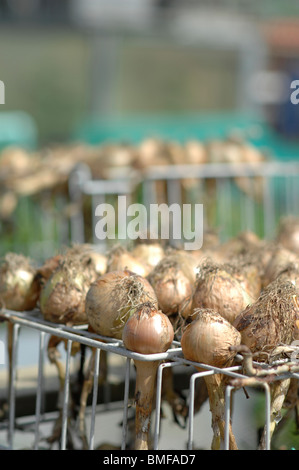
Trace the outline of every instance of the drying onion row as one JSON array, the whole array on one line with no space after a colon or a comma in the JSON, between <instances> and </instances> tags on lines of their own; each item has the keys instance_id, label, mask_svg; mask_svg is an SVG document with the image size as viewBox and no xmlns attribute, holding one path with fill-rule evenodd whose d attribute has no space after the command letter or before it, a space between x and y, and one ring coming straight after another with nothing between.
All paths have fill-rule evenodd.
<instances>
[{"instance_id":1,"label":"drying onion row","mask_svg":"<svg viewBox=\"0 0 299 470\"><path fill-rule=\"evenodd\" d=\"M29 310L37 306L46 320L56 323L77 324L87 323L94 332L103 337L112 337L123 341L124 347L139 354L148 355L167 351L175 338L180 340L184 357L193 362L198 370L203 371L202 364L222 369L234 364L236 346L245 345L257 356L262 353L262 360L267 362L278 343L289 344L299 336L298 291L299 280L298 255L292 244L287 242L281 231L279 239L275 242L268 243L246 233L222 245L216 241L197 253L187 253L182 250L165 250L158 244L138 244L131 252L117 246L105 256L97 253L87 245L75 247L46 261L42 267L35 268L24 258L7 255L0 267L0 298L2 306L14 310ZM150 421L156 375L160 361L152 361L149 357L134 361L136 369L136 381L135 398L136 406L135 449L148 449ZM224 438L224 394L226 382L222 373L205 376L212 417L213 440L211 449L220 449ZM232 450L238 448L230 425L229 430L229 445ZM297 238L292 231L292 241Z\"/></svg>"}]
</instances>

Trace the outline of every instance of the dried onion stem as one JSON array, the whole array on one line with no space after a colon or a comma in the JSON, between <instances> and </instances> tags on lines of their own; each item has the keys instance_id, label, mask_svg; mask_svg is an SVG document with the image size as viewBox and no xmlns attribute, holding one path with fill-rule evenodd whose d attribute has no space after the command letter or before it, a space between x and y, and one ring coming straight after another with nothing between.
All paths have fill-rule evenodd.
<instances>
[{"instance_id":1,"label":"dried onion stem","mask_svg":"<svg viewBox=\"0 0 299 470\"><path fill-rule=\"evenodd\" d=\"M146 303L141 305L129 319L126 324L123 330L123 341L126 348L137 353L146 354L162 353L168 350L174 338L174 334L172 326L167 316L150 303ZM135 450L148 450L149 446L149 436L153 398L157 371L160 361L156 361L138 360L134 359L136 370L135 399L136 407L135 430Z\"/></svg>"},{"instance_id":2,"label":"dried onion stem","mask_svg":"<svg viewBox=\"0 0 299 470\"><path fill-rule=\"evenodd\" d=\"M241 335L234 327L217 312L210 309L197 309L195 318L186 328L181 339L181 344L184 356L189 360L197 363L206 364L219 368L229 367L233 362L236 353L230 350L231 346L236 346L240 344L241 340ZM213 438L211 446L212 450L219 450L224 440L225 418L224 412L225 408L225 382L222 374L215 373L214 375L204 377L208 391L212 420ZM231 427L231 423L229 423L229 448L236 451L237 445ZM203 371L203 367L195 366L199 371Z\"/></svg>"}]
</instances>

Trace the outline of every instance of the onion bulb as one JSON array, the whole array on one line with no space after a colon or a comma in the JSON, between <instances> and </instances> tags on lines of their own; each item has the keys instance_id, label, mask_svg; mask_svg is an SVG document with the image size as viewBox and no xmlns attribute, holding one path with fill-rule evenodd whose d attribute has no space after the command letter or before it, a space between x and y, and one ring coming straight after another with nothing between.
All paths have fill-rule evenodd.
<instances>
[{"instance_id":1,"label":"onion bulb","mask_svg":"<svg viewBox=\"0 0 299 470\"><path fill-rule=\"evenodd\" d=\"M291 263L298 263L299 259L297 255L288 249L281 245L277 245L273 248L272 255L265 267L263 277L263 287L267 287L271 282L275 281L277 277L283 269L287 267Z\"/></svg>"},{"instance_id":2,"label":"onion bulb","mask_svg":"<svg viewBox=\"0 0 299 470\"><path fill-rule=\"evenodd\" d=\"M231 323L235 320L236 317L245 307L253 302L253 298L250 294L244 287L238 278L233 275L237 271L229 264L220 265L211 261L207 261L199 265L199 269L192 299L192 310L199 308L207 308L215 310Z\"/></svg>"},{"instance_id":3,"label":"onion bulb","mask_svg":"<svg viewBox=\"0 0 299 470\"><path fill-rule=\"evenodd\" d=\"M36 278L36 271L30 259L20 254L13 253L12 252L6 254L0 263L0 302L2 306L8 309L18 311L27 311L35 308L39 297L40 290L39 283Z\"/></svg>"},{"instance_id":4,"label":"onion bulb","mask_svg":"<svg viewBox=\"0 0 299 470\"><path fill-rule=\"evenodd\" d=\"M274 357L278 357L275 352L276 347L282 344L289 345L297 337L298 331L299 310L297 300L297 287L290 281L283 282L278 279L266 287L256 302L246 308L236 319L234 323L235 328L240 332L242 344L248 347L254 356L256 361L270 362ZM274 381L271 385L270 436L272 436L276 426L276 416L280 414L284 399L287 393L290 379ZM265 447L265 439L266 429L264 429L260 444L261 449Z\"/></svg>"},{"instance_id":5,"label":"onion bulb","mask_svg":"<svg viewBox=\"0 0 299 470\"><path fill-rule=\"evenodd\" d=\"M267 361L275 349L278 344L290 344L294 339L295 329L298 318L298 306L296 305L297 291L296 287L293 283L288 281L284 282L278 280L271 283L268 287L264 289L259 298L252 304L248 306L238 315L233 324L237 330L241 333L242 343L248 347L255 356L256 360Z\"/></svg>"},{"instance_id":6,"label":"onion bulb","mask_svg":"<svg viewBox=\"0 0 299 470\"><path fill-rule=\"evenodd\" d=\"M287 249L299 255L299 218L293 217L287 217L281 220L279 226L277 238L277 241L283 245Z\"/></svg>"},{"instance_id":7,"label":"onion bulb","mask_svg":"<svg viewBox=\"0 0 299 470\"><path fill-rule=\"evenodd\" d=\"M87 244L74 244L65 251L65 256L69 258L74 257L79 258L82 264L86 265L86 266L90 265L92 270L94 270L96 275L99 276L105 273L107 269L107 256L100 252L96 250L96 245Z\"/></svg>"},{"instance_id":8,"label":"onion bulb","mask_svg":"<svg viewBox=\"0 0 299 470\"><path fill-rule=\"evenodd\" d=\"M241 341L241 335L232 325L217 312L211 309L197 309L195 312L195 318L184 330L181 340L181 345L184 356L187 360L220 368L228 367L232 365L236 353L230 350L230 347L240 345ZM207 386L212 417L212 425L213 433L212 450L219 450L224 439L225 419L225 387L223 374L214 373L213 375L204 377ZM229 445L230 449L238 449L235 440L230 424L229 435ZM203 371L202 367L196 365L196 370Z\"/></svg>"},{"instance_id":9,"label":"onion bulb","mask_svg":"<svg viewBox=\"0 0 299 470\"><path fill-rule=\"evenodd\" d=\"M195 278L195 259L187 254L183 254L179 252L164 257L151 272L147 277L147 278L153 287L157 296L159 308L165 314L169 316L176 315L182 311L188 303L189 299L191 298L193 285Z\"/></svg>"},{"instance_id":10,"label":"onion bulb","mask_svg":"<svg viewBox=\"0 0 299 470\"><path fill-rule=\"evenodd\" d=\"M160 243L144 243L140 242L133 248L131 254L136 258L144 262L148 266L153 269L161 260L165 255L164 250Z\"/></svg>"},{"instance_id":11,"label":"onion bulb","mask_svg":"<svg viewBox=\"0 0 299 470\"><path fill-rule=\"evenodd\" d=\"M146 263L134 256L123 247L121 246L114 246L110 251L107 256L107 272L116 271L128 270L141 276L146 277L149 272L150 272L151 268Z\"/></svg>"},{"instance_id":12,"label":"onion bulb","mask_svg":"<svg viewBox=\"0 0 299 470\"><path fill-rule=\"evenodd\" d=\"M85 312L85 298L91 284L98 276L90 257L84 253L83 256L75 256L74 253L67 253L61 260L57 268L44 285L41 291L40 298L40 310L46 320L56 323L69 324L73 325L87 323L87 318Z\"/></svg>"},{"instance_id":13,"label":"onion bulb","mask_svg":"<svg viewBox=\"0 0 299 470\"><path fill-rule=\"evenodd\" d=\"M46 283L53 273L59 266L59 264L62 260L62 256L63 255L59 254L46 259L43 264L39 267L37 268L36 277L42 286Z\"/></svg>"},{"instance_id":14,"label":"onion bulb","mask_svg":"<svg viewBox=\"0 0 299 470\"><path fill-rule=\"evenodd\" d=\"M146 303L140 305L126 323L123 330L122 337L124 345L127 349L145 355L149 354L162 353L168 350L174 338L174 333L173 328L167 316L150 303ZM135 398L136 406L135 429L135 450L148 450L149 446L149 435L152 406L157 371L160 361L134 360L136 371Z\"/></svg>"},{"instance_id":15,"label":"onion bulb","mask_svg":"<svg viewBox=\"0 0 299 470\"><path fill-rule=\"evenodd\" d=\"M253 259L250 253L245 254L247 255L241 255L235 258L230 264L233 269L232 273L233 277L237 279L241 284L245 291L251 296L251 301L256 300L259 296L261 292L262 288L262 281L261 268L260 264L257 260Z\"/></svg>"},{"instance_id":16,"label":"onion bulb","mask_svg":"<svg viewBox=\"0 0 299 470\"><path fill-rule=\"evenodd\" d=\"M136 307L141 303L150 301L157 306L157 299L154 291L152 287L146 279L128 270L123 271L107 272L96 280L90 287L87 293L85 302L86 314L90 325L95 332L100 335L121 339L123 326Z\"/></svg>"}]
</instances>

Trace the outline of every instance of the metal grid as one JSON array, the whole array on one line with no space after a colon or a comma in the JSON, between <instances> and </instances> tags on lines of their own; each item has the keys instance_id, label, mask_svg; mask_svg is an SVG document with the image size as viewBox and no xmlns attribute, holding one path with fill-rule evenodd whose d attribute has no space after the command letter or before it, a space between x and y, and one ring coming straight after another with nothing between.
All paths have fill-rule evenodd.
<instances>
[{"instance_id":1,"label":"metal grid","mask_svg":"<svg viewBox=\"0 0 299 470\"><path fill-rule=\"evenodd\" d=\"M37 381L35 413L32 424L34 425L34 436L33 449L38 450L40 445L40 428L47 416L43 414L42 408L44 384L45 341L48 334L67 340L65 364L65 377L63 394L60 448L63 450L67 449L68 411L68 403L70 391L70 369L72 342L78 342L92 348L96 348L94 367L90 428L89 433L89 449L93 451L95 443L95 422L97 414L97 397L99 374L99 365L100 351L103 350L126 359L123 399L123 416L121 449L125 451L127 443L127 432L129 401L129 393L130 371L132 360L147 361L157 360L161 361L157 374L155 415L153 422L153 450L159 450L161 401L163 373L166 367L174 368L178 366L199 367L204 370L200 372L193 371L190 377L189 390L189 407L187 435L187 450L193 450L195 430L194 425L194 404L196 380L205 376L220 373L231 379L239 379L251 387L263 387L265 394L265 428L266 432L265 449L269 451L271 447L270 430L270 408L271 398L269 381L253 380L242 373L242 358L239 357L240 363L232 367L221 369L189 361L184 358L179 342L175 341L167 352L160 354L144 355L132 352L126 349L121 341L89 333L85 327L71 328L64 325L55 325L42 319L39 310L29 312L23 312L5 311L1 313L2 319L13 324L12 361L12 372L9 393L9 413L8 422L3 425L7 427L7 442L1 444L1 448L14 449L15 417L15 398L18 367L17 360L17 351L20 328L25 327L33 328L39 332L38 373ZM239 387L232 382L226 386L225 405L225 436L223 450L229 450L229 428L228 424L231 420L231 405L232 391ZM288 371L277 375L270 380L281 380L287 378L299 379L299 366L298 362L284 360L284 364L288 364ZM265 370L271 367L264 365Z\"/></svg>"},{"instance_id":2,"label":"metal grid","mask_svg":"<svg viewBox=\"0 0 299 470\"><path fill-rule=\"evenodd\" d=\"M164 198L168 204L177 203L181 205L187 202L199 202L208 208L205 214L205 222L209 228L220 228L223 238L234 235L243 230L251 230L263 237L272 238L277 222L281 216L290 215L299 216L299 211L297 202L299 194L299 163L295 161L291 162L268 162L256 164L232 164L222 163L195 165L179 165L167 167L151 167L145 174L143 180L143 188L144 202L148 206L159 201L157 182L165 181ZM192 185L188 190L184 189L183 181L191 181ZM246 188L241 188L236 184L241 178L246 184ZM259 182L258 192L254 182ZM212 190L208 188L213 184ZM238 216L233 218L235 212Z\"/></svg>"},{"instance_id":3,"label":"metal grid","mask_svg":"<svg viewBox=\"0 0 299 470\"><path fill-rule=\"evenodd\" d=\"M299 196L299 163L295 161L255 163L253 164L220 164L180 165L151 167L141 174L134 174L121 179L105 180L91 180L88 169L82 166L78 167L70 179L70 200L76 204L77 210L71 219L71 237L73 241L80 242L86 241L84 229L86 223L83 213L83 197L91 197L91 224L93 228L96 220L95 213L96 205L106 201L108 195L127 195L127 203L134 202L135 195L139 193L139 202L143 203L147 209L153 204L165 203L169 205L174 204L199 203L203 204L204 212L204 224L206 228L218 230L220 237L223 241L245 230L251 230L261 237L269 239L273 238L280 218L288 215L299 216L298 200ZM100 246L104 252L107 248L107 240L98 241L93 234L93 240L88 240ZM170 237L170 244L174 242Z\"/></svg>"}]
</instances>

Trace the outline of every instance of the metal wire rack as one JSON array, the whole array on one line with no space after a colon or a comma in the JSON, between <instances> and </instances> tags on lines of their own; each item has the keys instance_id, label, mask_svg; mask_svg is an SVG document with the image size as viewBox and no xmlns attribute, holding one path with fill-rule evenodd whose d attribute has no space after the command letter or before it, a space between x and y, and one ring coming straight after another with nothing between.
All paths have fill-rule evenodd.
<instances>
[{"instance_id":1,"label":"metal wire rack","mask_svg":"<svg viewBox=\"0 0 299 470\"><path fill-rule=\"evenodd\" d=\"M77 211L71 219L72 240L82 242L86 240L84 233L84 227L86 223L83 212L83 196L91 197L92 227L96 224L95 208L98 203L106 200L108 195L128 195L128 205L139 193L139 200L148 210L151 204L158 204L162 203L179 205L201 203L203 206L204 224L206 228L219 230L222 241L243 231L250 230L265 238L272 238L280 218L288 215L299 216L298 202L299 194L299 163L295 161L272 161L258 164L237 164L217 163L213 164L158 166L149 168L141 174L133 174L125 178L108 181L102 180L92 180L87 169L81 165L75 170L70 179L70 198L72 202L76 203ZM107 249L107 240L98 241L93 234L92 242L100 246L103 250ZM170 234L170 244L174 241Z\"/></svg>"},{"instance_id":2,"label":"metal wire rack","mask_svg":"<svg viewBox=\"0 0 299 470\"><path fill-rule=\"evenodd\" d=\"M264 389L265 397L265 427L266 433L265 450L271 449L270 429L270 407L271 399L269 381L254 381L242 372L242 361L238 364L228 368L220 369L203 364L194 363L184 358L179 342L175 341L167 352L160 354L143 355L127 350L121 341L89 333L85 325L76 328L53 324L42 319L41 315L38 309L31 312L23 312L5 311L1 312L1 319L13 325L13 336L11 362L11 378L8 397L9 409L8 419L2 423L1 428L7 429L7 441L1 443L1 448L14 449L14 436L16 428L15 405L18 368L17 359L17 352L20 329L24 327L31 328L39 332L39 348L37 356L37 382L35 402L35 414L31 423L34 427L34 438L32 446L36 451L40 448L41 434L40 427L50 417L43 413L42 408L44 389L45 342L47 335L54 335L59 338L63 338L67 343L65 361L65 378L63 386L63 397L61 405L62 412L60 444L60 449L67 450L68 412L70 394L72 345L75 342L96 349L93 376L92 401L90 407L89 449L93 450L95 446L95 421L98 413L97 400L99 377L99 358L102 350L126 360L122 403L123 413L121 447L122 451L126 449L127 441L130 371L132 360L146 361L157 360L161 362L157 373L155 416L153 422L153 450L159 450L160 426L161 400L163 376L163 371L167 368L174 368L183 366L191 368L189 387L189 404L187 436L187 449L192 451L194 443L194 408L195 386L197 380L205 376L220 373L231 379L239 379L243 384L246 380L249 387L260 387ZM229 450L229 429L228 424L231 420L231 406L232 392L240 386L232 382L226 386L225 407L225 437L223 449ZM279 380L289 378L299 379L299 364L286 361L294 367L283 374L278 374L270 380ZM200 367L202 371L198 372L192 366Z\"/></svg>"},{"instance_id":3,"label":"metal wire rack","mask_svg":"<svg viewBox=\"0 0 299 470\"><path fill-rule=\"evenodd\" d=\"M88 168L80 165L71 176L69 184L69 197L78 209L71 217L71 237L74 242L86 242L84 230L86 223L83 210L83 197L91 197L91 228L95 223L95 206L100 202L104 202L108 196L128 195L128 203L137 195L146 207L153 203L161 202L183 204L187 202L202 202L205 208L205 222L208 227L221 227L225 239L241 230L252 230L264 237L272 237L278 220L283 215L298 215L299 179L299 164L295 162L271 162L255 165L246 165L213 164L196 166L190 165L181 165L169 167L154 167L143 173L109 181L92 181ZM13 325L13 339L12 343L8 400L9 409L8 418L0 423L0 429L7 429L7 439L1 447L13 449L16 426L16 391L18 367L17 360L17 350L21 340L19 336L20 330L25 327L35 330L39 335L39 349L36 357L37 369L37 380L35 406L35 412L32 423L34 427L33 449L40 448L42 423L49 419L43 410L45 387L45 378L44 374L46 337L51 334L66 341L65 374L61 396L61 426L60 449L67 449L68 413L70 394L72 347L75 342L96 350L93 375L92 401L90 407L90 426L88 444L89 449L95 448L95 421L98 411L97 401L100 353L104 351L115 357L122 357L125 361L123 391L121 406L123 410L121 449L125 449L127 445L129 394L131 371L131 364L134 359L145 361L156 359L161 361L157 375L156 403L153 423L153 449L159 449L161 410L163 371L167 368L175 370L180 367L192 367L197 365L184 359L179 342L175 342L166 353L147 356L131 352L125 349L122 342L92 334L88 330L87 326L72 328L62 325L53 324L45 321L38 310L30 312L18 312L2 310L1 316L6 325ZM221 373L232 379L244 380L248 378L242 371L242 360L239 365L221 370L200 364L204 372L191 372L188 388L188 410L187 449L192 450L194 443L194 400L196 383L198 379L210 374ZM258 385L265 390L265 414L266 448L270 450L270 387L266 382L250 382L250 387ZM228 449L228 424L231 418L230 401L237 386L229 385L226 389L226 423L224 449ZM298 380L299 376L297 369L274 377L278 380L287 376ZM104 251L107 247L106 242L101 246ZM94 237L93 242L99 243ZM109 394L107 400L108 404L110 400Z\"/></svg>"}]
</instances>

